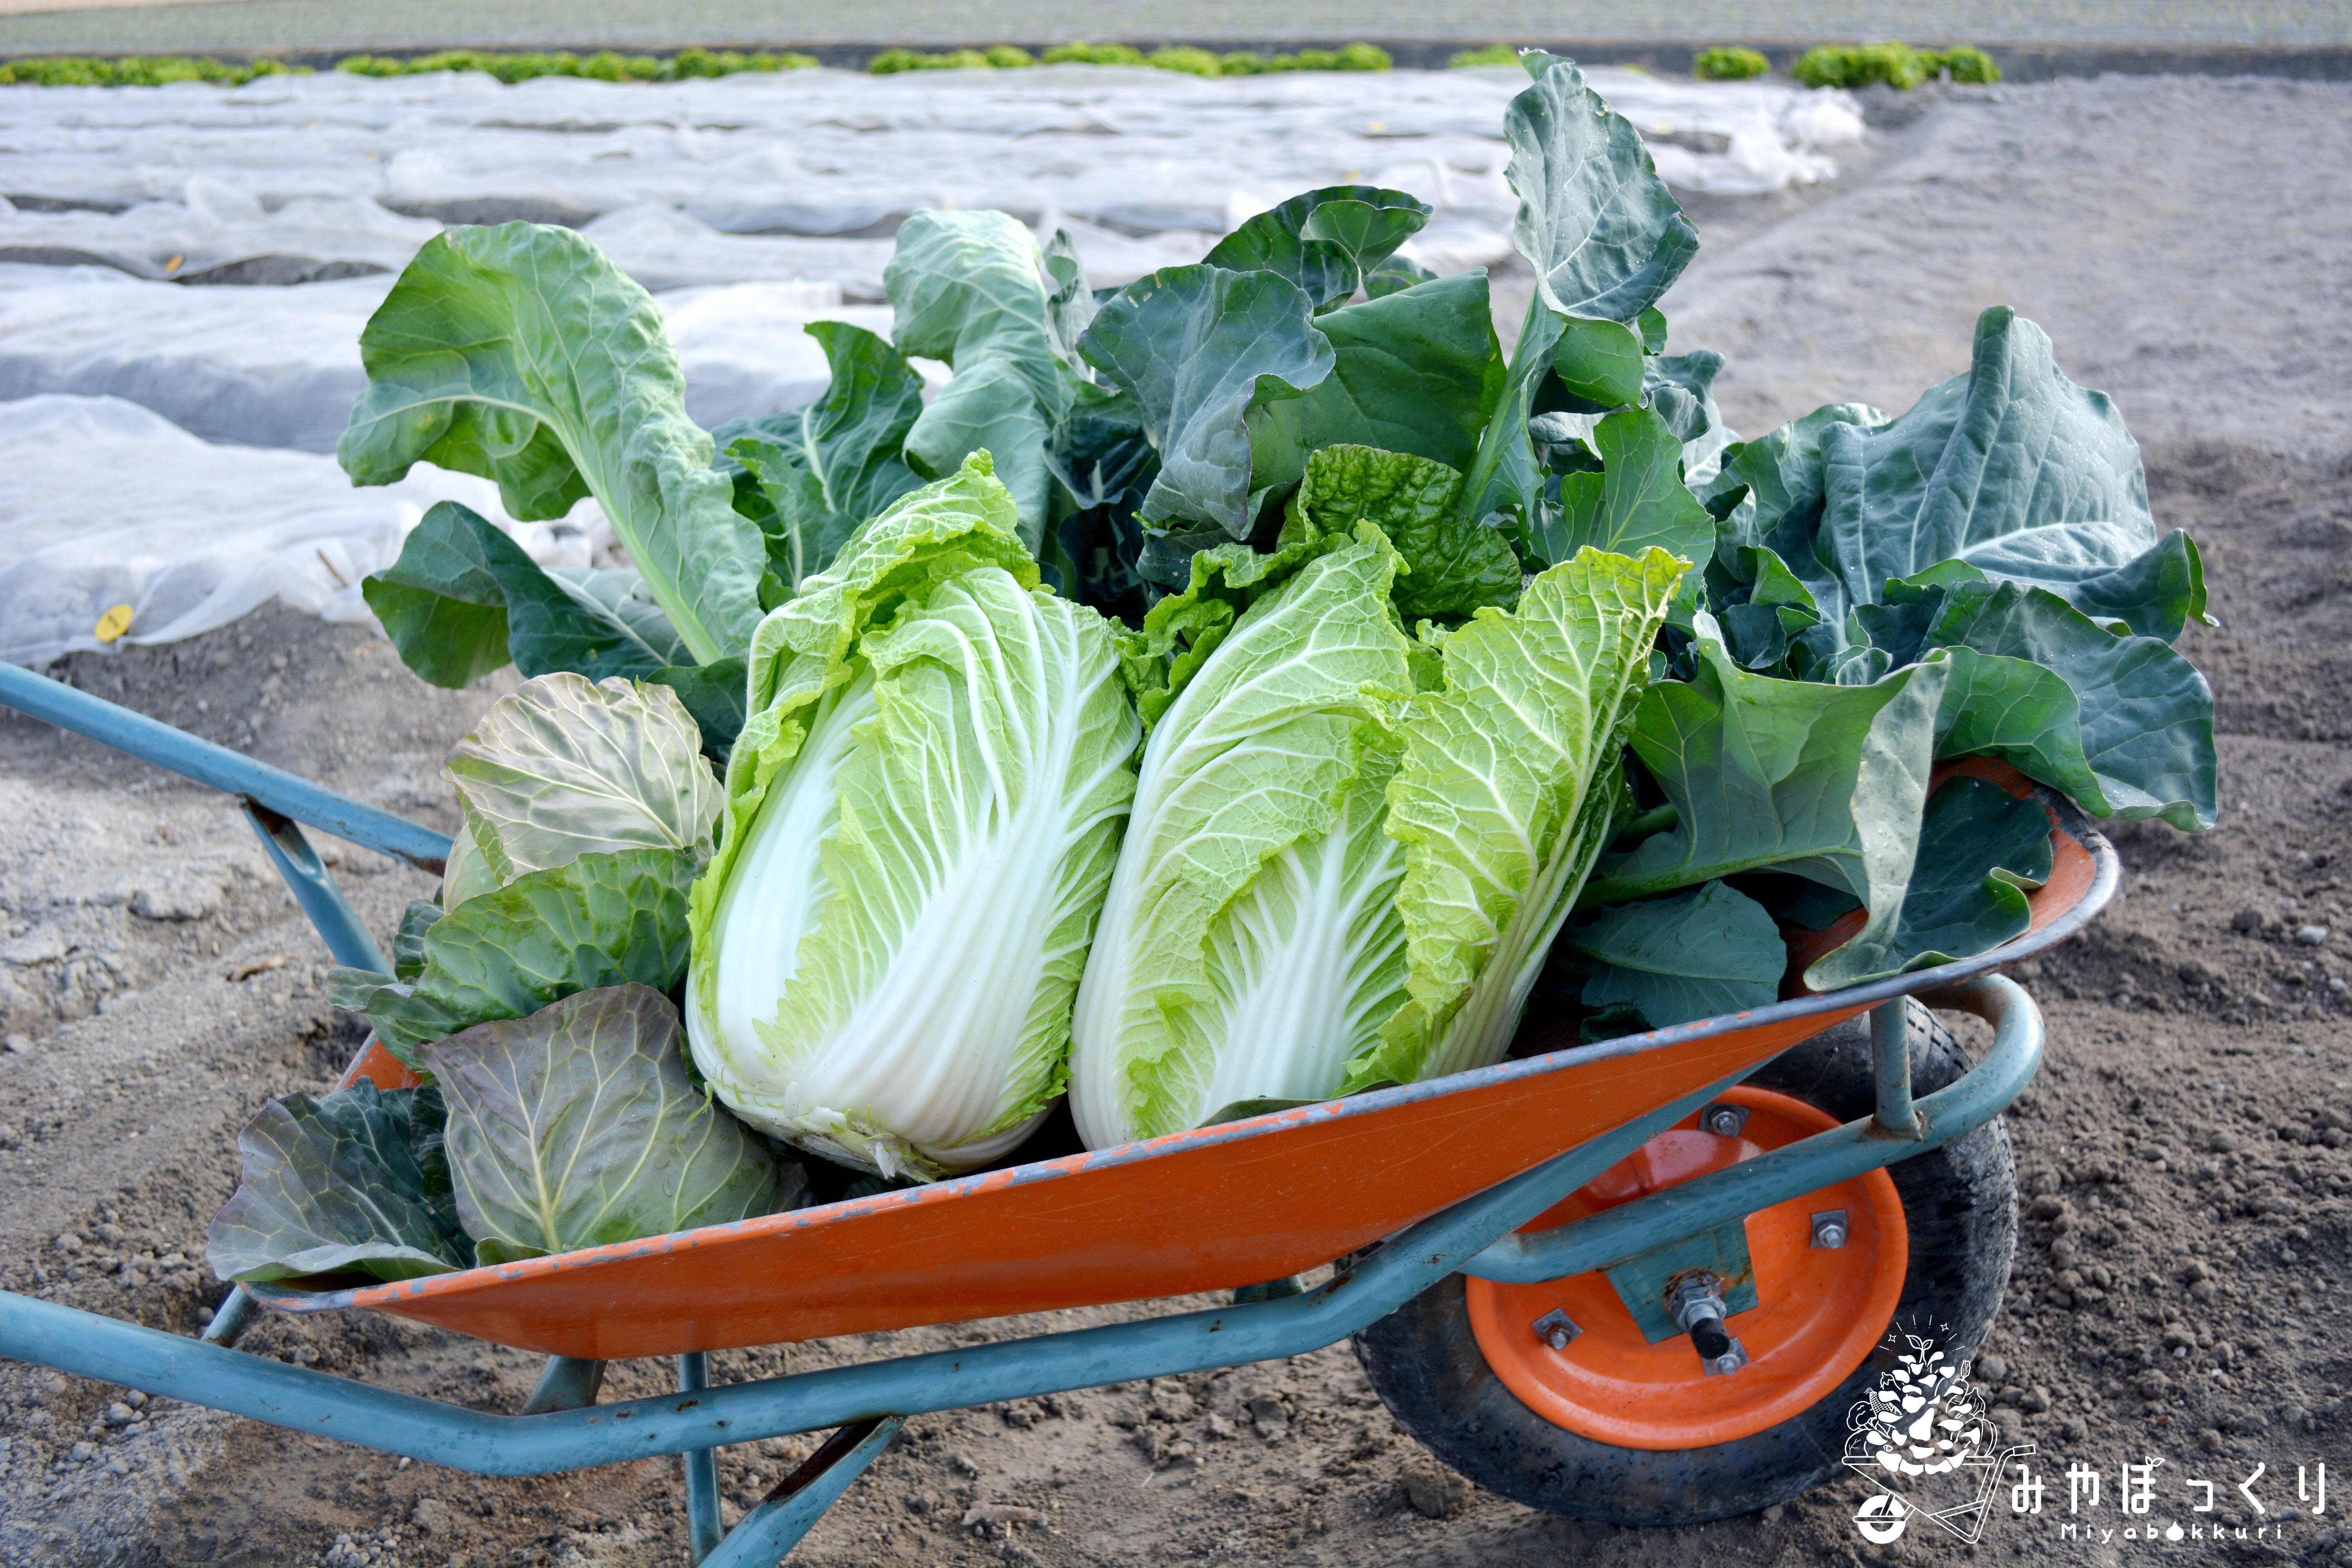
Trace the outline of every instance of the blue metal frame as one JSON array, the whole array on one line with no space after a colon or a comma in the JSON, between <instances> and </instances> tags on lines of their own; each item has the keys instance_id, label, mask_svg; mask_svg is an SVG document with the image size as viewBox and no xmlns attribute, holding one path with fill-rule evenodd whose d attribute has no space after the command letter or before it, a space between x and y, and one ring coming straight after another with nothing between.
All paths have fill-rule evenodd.
<instances>
[{"instance_id":1,"label":"blue metal frame","mask_svg":"<svg viewBox=\"0 0 2352 1568\"><path fill-rule=\"evenodd\" d=\"M320 830L403 860L437 875L443 870L451 840L446 836L346 798L302 778L190 735L169 725L5 661L0 661L0 703Z\"/></svg>"},{"instance_id":2,"label":"blue metal frame","mask_svg":"<svg viewBox=\"0 0 2352 1568\"><path fill-rule=\"evenodd\" d=\"M1879 1103L1870 1117L1559 1228L1523 1237L1519 1227L1747 1075L1713 1083L1407 1228L1312 1291L1244 1290L1226 1308L709 1388L704 1355L678 1356L679 1395L595 1405L603 1363L554 1356L521 1415L498 1416L228 1350L256 1306L240 1287L199 1341L0 1291L0 1355L481 1474L541 1474L676 1452L683 1458L692 1558L724 1568L767 1568L780 1560L889 1442L908 1415L1279 1358L1322 1348L1370 1325L1450 1274L1528 1283L1622 1265L1673 1242L1963 1136L1999 1113L2031 1079L2042 1052L2040 1015L2021 987L1990 972L2078 931L2108 901L2120 874L2113 851L2063 803L2053 801L2070 832L2095 852L2097 876L2083 901L2050 927L1974 961L1759 1010L1735 1022L1742 1027L1862 1003L1871 1005ZM437 872L448 839L28 672L0 664L0 700L237 795L276 866L341 963L384 969L373 942L296 825L303 822ZM1902 998L1915 992L1931 1005L1970 1009L1995 1025L1995 1045L1960 1081L1913 1102ZM720 1529L714 1452L718 1446L829 1427L841 1430L729 1534ZM1597 1048L1601 1056L1655 1046L1655 1039ZM1733 1019L1661 1034L1712 1033Z\"/></svg>"}]
</instances>

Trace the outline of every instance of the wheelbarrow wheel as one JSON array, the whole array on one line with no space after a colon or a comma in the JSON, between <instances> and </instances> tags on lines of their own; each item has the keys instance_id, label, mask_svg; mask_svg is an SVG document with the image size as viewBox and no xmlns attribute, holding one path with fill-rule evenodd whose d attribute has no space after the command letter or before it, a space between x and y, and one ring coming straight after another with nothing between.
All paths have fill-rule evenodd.
<instances>
[{"instance_id":1,"label":"wheelbarrow wheel","mask_svg":"<svg viewBox=\"0 0 2352 1568\"><path fill-rule=\"evenodd\" d=\"M1448 1278L1355 1337L1356 1352L1374 1388L1402 1426L1436 1457L1480 1486L1535 1508L1582 1520L1634 1527L1699 1523L1749 1513L1808 1491L1839 1469L1852 1408L1894 1363L1895 1329L1927 1338L1952 1363L1973 1354L1990 1326L2007 1283L2017 1233L2014 1158L1998 1120L1962 1140L1752 1218L1748 1228L1765 1307L1728 1320L1753 1363L1729 1377L1707 1377L1685 1340L1647 1344L1601 1275L1532 1288ZM1875 1099L1867 1016L1839 1026L1786 1052L1727 1098L1746 1096L1765 1146L1873 1113ZM1915 1092L1925 1094L1958 1079L1969 1066L1951 1035L1915 1001L1909 1028ZM1792 1227L1800 1237L1823 1205L1850 1210L1850 1247L1838 1252L1785 1252ZM1530 1326L1555 1300L1585 1315L1576 1342L1556 1352ZM1593 1195L1613 1178L1619 1202L1634 1157L1538 1223L1559 1224L1607 1202ZM1811 1282L1801 1311L1771 1298L1775 1278Z\"/></svg>"}]
</instances>

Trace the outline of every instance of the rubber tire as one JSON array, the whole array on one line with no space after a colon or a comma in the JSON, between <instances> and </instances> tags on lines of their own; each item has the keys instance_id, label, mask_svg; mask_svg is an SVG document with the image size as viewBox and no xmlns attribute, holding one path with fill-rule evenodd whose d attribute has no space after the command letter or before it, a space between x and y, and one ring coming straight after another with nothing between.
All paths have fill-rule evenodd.
<instances>
[{"instance_id":1,"label":"rubber tire","mask_svg":"<svg viewBox=\"0 0 2352 1568\"><path fill-rule=\"evenodd\" d=\"M1698 1449L1662 1451L1614 1447L1559 1428L1526 1407L1490 1368L1471 1329L1462 1277L1454 1274L1353 1338L1368 1379L1400 1423L1437 1458L1479 1486L1537 1509L1580 1520L1629 1526L1693 1525L1751 1513L1808 1491L1840 1468L1851 1408L1895 1363L1884 1342L1837 1390L1797 1416L1748 1437ZM1930 1337L1948 1359L1976 1352L1994 1320L2009 1278L2017 1234L2014 1156L1998 1118L1965 1139L1889 1166L1909 1228L1909 1268L1893 1322ZM1791 1048L1746 1081L1808 1101L1846 1122L1873 1113L1875 1099L1867 1015ZM1909 1026L1914 1091L1925 1095L1958 1079L1969 1066L1951 1035L1915 1000Z\"/></svg>"}]
</instances>

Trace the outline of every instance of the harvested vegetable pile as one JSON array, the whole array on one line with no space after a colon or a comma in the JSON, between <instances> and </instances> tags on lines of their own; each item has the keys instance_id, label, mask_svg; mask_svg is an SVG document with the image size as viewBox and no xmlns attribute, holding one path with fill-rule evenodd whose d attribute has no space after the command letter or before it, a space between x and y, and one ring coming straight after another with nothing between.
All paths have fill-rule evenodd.
<instances>
[{"instance_id":1,"label":"harvested vegetable pile","mask_svg":"<svg viewBox=\"0 0 2352 1568\"><path fill-rule=\"evenodd\" d=\"M892 342L837 322L814 328L835 374L818 403L748 426L698 429L651 300L575 233L526 225L453 230L425 244L362 339L370 384L339 450L355 481L390 483L420 459L494 479L516 518L555 518L593 494L632 566L549 573L464 508L438 506L366 594L411 668L454 688L512 661L525 677L449 763L467 815L438 902L413 907L388 976L343 972L341 994L425 1085L273 1102L246 1132L246 1182L215 1226L223 1277L428 1273L740 1218L806 1201L793 1150L885 1182L929 1179L1011 1157L1064 1093L1092 1146L1494 1063L1524 1037L1607 1038L1983 952L2021 933L2050 858L2046 808L1956 761L1991 758L2098 816L2210 826L2216 805L2211 693L2171 643L2205 607L2195 545L2154 525L2136 447L2107 399L2064 379L2041 331L2000 309L1979 321L1972 367L1899 416L1842 404L1742 444L1709 396L1718 355L1666 355L1659 300L1698 243L1636 139L1568 63L1538 54L1506 122L1535 299L1507 353L1479 272L1436 279L1395 256L1429 211L1408 195L1356 185L1309 192L1245 222L1204 258L1097 297L1063 236L1044 246L1001 213L919 213L898 237ZM910 354L954 371L928 403ZM1786 938L1803 930L1817 958L1790 973Z\"/></svg>"}]
</instances>

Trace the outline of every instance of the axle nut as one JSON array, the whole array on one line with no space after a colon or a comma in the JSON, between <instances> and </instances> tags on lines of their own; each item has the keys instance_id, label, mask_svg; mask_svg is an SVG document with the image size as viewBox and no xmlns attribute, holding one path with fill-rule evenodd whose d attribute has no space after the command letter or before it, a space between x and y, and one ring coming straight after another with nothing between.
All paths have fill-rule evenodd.
<instances>
[{"instance_id":1,"label":"axle nut","mask_svg":"<svg viewBox=\"0 0 2352 1568\"><path fill-rule=\"evenodd\" d=\"M1725 1138L1737 1138L1743 1131L1749 1115L1748 1108L1726 1102L1713 1102L1703 1108L1698 1115L1698 1126L1704 1131Z\"/></svg>"},{"instance_id":2,"label":"axle nut","mask_svg":"<svg viewBox=\"0 0 2352 1568\"><path fill-rule=\"evenodd\" d=\"M1838 1209L1812 1214L1811 1217L1811 1247L1821 1249L1839 1249L1846 1246L1849 1236L1849 1217L1846 1209Z\"/></svg>"}]
</instances>

